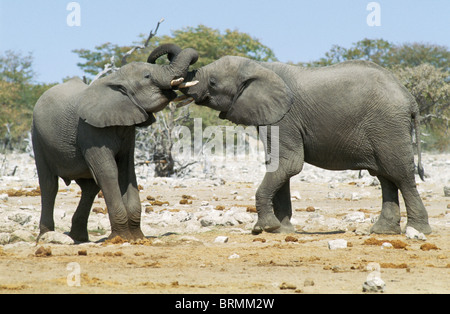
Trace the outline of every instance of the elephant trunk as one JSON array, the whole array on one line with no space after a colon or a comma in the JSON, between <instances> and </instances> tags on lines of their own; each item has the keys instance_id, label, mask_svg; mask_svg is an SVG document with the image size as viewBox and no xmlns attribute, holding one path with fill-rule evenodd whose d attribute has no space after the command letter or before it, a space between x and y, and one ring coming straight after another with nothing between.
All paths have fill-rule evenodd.
<instances>
[{"instance_id":1,"label":"elephant trunk","mask_svg":"<svg viewBox=\"0 0 450 314\"><path fill-rule=\"evenodd\" d=\"M196 50L189 48L183 50L174 44L166 44L158 47L151 53L147 61L154 64L158 58L164 55L168 55L168 57L170 64L162 67L164 70L160 73L155 73L154 77L159 84L160 88L165 89L171 89L175 86L179 86L184 80L188 73L189 66L198 61L198 54Z\"/></svg>"}]
</instances>

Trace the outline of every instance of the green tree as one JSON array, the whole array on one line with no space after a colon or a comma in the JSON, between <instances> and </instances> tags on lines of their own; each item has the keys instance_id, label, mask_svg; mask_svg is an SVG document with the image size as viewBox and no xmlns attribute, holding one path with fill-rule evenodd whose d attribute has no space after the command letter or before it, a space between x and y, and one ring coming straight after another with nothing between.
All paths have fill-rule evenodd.
<instances>
[{"instance_id":1,"label":"green tree","mask_svg":"<svg viewBox=\"0 0 450 314\"><path fill-rule=\"evenodd\" d=\"M197 50L199 54L199 60L192 68L197 68L206 65L226 55L236 55L246 57L260 61L275 61L276 59L272 50L248 34L237 31L227 30L223 33L216 29L210 28L204 25L200 25L196 27L188 27L178 30L173 31L171 36L155 36L146 49L138 50L128 59L128 62L135 61L145 61L152 50L158 46L165 43L174 43L183 48L191 47ZM110 43L106 43L95 47L94 51L87 49L77 49L72 51L85 61L77 64L87 75L95 75L101 71L107 63L110 63L113 56L117 67L121 66L121 57L134 46L144 44L148 35L141 34L138 41L129 46L120 46ZM168 62L162 58L157 62L162 63Z\"/></svg>"},{"instance_id":2,"label":"green tree","mask_svg":"<svg viewBox=\"0 0 450 314\"><path fill-rule=\"evenodd\" d=\"M52 84L33 84L35 73L32 68L33 58L31 54L24 56L20 53L9 50L0 56L0 148L5 149L11 149L15 148L24 149L23 139L27 138L30 130L33 109L36 102L43 92L52 86Z\"/></svg>"}]
</instances>

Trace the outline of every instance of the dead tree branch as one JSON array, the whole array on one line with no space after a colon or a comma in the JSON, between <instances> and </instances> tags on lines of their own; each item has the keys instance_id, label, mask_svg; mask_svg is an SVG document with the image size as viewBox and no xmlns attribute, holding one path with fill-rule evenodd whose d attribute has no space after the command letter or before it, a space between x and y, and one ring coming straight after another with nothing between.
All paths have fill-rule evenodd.
<instances>
[{"instance_id":1,"label":"dead tree branch","mask_svg":"<svg viewBox=\"0 0 450 314\"><path fill-rule=\"evenodd\" d=\"M164 22L164 18L162 18L157 24L155 31L151 30L149 35L144 45L139 45L135 46L122 57L122 66L127 64L127 58L135 51L139 49L144 49L149 46L148 45L150 41L156 34L159 28L160 24Z\"/></svg>"}]
</instances>

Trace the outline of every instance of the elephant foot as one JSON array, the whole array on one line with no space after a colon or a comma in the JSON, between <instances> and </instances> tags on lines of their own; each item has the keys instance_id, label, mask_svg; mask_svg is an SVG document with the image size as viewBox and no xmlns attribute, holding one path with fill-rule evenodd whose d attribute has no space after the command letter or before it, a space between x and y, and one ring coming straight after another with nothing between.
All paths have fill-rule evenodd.
<instances>
[{"instance_id":1,"label":"elephant foot","mask_svg":"<svg viewBox=\"0 0 450 314\"><path fill-rule=\"evenodd\" d=\"M85 232L78 232L71 230L68 235L73 239L75 243L83 243L90 242L89 237L87 231Z\"/></svg>"},{"instance_id":2,"label":"elephant foot","mask_svg":"<svg viewBox=\"0 0 450 314\"><path fill-rule=\"evenodd\" d=\"M40 232L36 239L36 244L38 243L40 239L45 233L49 232L54 231L54 226L53 228L49 228L43 225L40 225Z\"/></svg>"},{"instance_id":3,"label":"elephant foot","mask_svg":"<svg viewBox=\"0 0 450 314\"><path fill-rule=\"evenodd\" d=\"M252 234L256 235L261 233L264 231L269 232L273 232L281 227L281 223L279 221L273 213L262 215L258 214L258 220L254 227L252 231Z\"/></svg>"},{"instance_id":4,"label":"elephant foot","mask_svg":"<svg viewBox=\"0 0 450 314\"><path fill-rule=\"evenodd\" d=\"M281 227L273 231L273 233L280 233L284 234L295 233L295 228L290 221L291 220L287 217L285 217L281 222Z\"/></svg>"},{"instance_id":5,"label":"elephant foot","mask_svg":"<svg viewBox=\"0 0 450 314\"><path fill-rule=\"evenodd\" d=\"M133 239L134 240L140 240L145 238L145 236L141 230L142 229L139 228L135 229L131 229L130 232Z\"/></svg>"},{"instance_id":6,"label":"elephant foot","mask_svg":"<svg viewBox=\"0 0 450 314\"><path fill-rule=\"evenodd\" d=\"M370 232L370 233L381 234L401 234L401 230L400 225L399 223L393 223L385 219L383 219L380 215L380 217L376 223L371 227Z\"/></svg>"},{"instance_id":7,"label":"elephant foot","mask_svg":"<svg viewBox=\"0 0 450 314\"><path fill-rule=\"evenodd\" d=\"M409 219L406 226L408 227L408 226L413 228L422 233L427 235L432 233L432 231L431 227L428 222L421 222L423 223L417 222L410 222Z\"/></svg>"},{"instance_id":8,"label":"elephant foot","mask_svg":"<svg viewBox=\"0 0 450 314\"><path fill-rule=\"evenodd\" d=\"M132 241L133 239L133 238L129 230L123 231L114 231L114 229L108 237L107 240L112 240L117 237L120 237L122 240L127 241Z\"/></svg>"}]
</instances>

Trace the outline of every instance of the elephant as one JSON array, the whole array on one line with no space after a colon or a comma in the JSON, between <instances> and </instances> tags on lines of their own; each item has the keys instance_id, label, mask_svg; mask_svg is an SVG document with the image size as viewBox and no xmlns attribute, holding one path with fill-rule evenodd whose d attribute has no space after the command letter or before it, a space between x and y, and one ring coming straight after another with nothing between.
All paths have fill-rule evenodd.
<instances>
[{"instance_id":1,"label":"elephant","mask_svg":"<svg viewBox=\"0 0 450 314\"><path fill-rule=\"evenodd\" d=\"M193 97L197 105L209 107L220 112L219 117L237 124L260 127L265 125L268 130L278 127L277 137L279 154L278 165L274 171L267 171L256 193L255 200L258 218L253 230L254 235L264 231L289 233L296 230L291 223L292 209L290 194L290 178L301 172L305 162L328 170L367 170L379 179L382 192L382 206L379 218L369 231L379 234L401 234L398 190L403 194L407 213L407 225L426 234L431 233L427 212L417 191L415 179L414 149L412 144L413 128L415 132L418 151L418 172L423 180L424 173L421 158L418 106L414 98L391 72L369 61L356 60L325 67L315 68L300 67L277 62L259 62L244 57L226 56L187 74L186 81L200 81L196 86L179 89L186 95ZM271 140L271 136L265 148L266 152Z\"/></svg>"},{"instance_id":2,"label":"elephant","mask_svg":"<svg viewBox=\"0 0 450 314\"><path fill-rule=\"evenodd\" d=\"M40 232L38 239L47 231L54 231L55 225L53 216L55 201L58 190L58 181L61 177L68 186L73 179L81 187L81 198L73 216L69 236L77 242L89 242L87 223L93 201L100 190L103 192L111 226L110 238L118 236L130 241L145 237L140 228L141 207L134 166L135 128L149 125L156 121L153 113L160 111L178 96L174 88L183 86L182 81L188 70L189 66L197 61L198 53L193 49L189 48L182 50L177 46L168 44L159 46L150 55L147 62L135 62L124 65L119 70L88 85L78 78L73 78L46 91L38 100L33 111L32 132L32 141L41 194L41 214L39 226ZM170 64L164 65L154 64L157 58L166 54L170 57Z\"/></svg>"}]
</instances>

